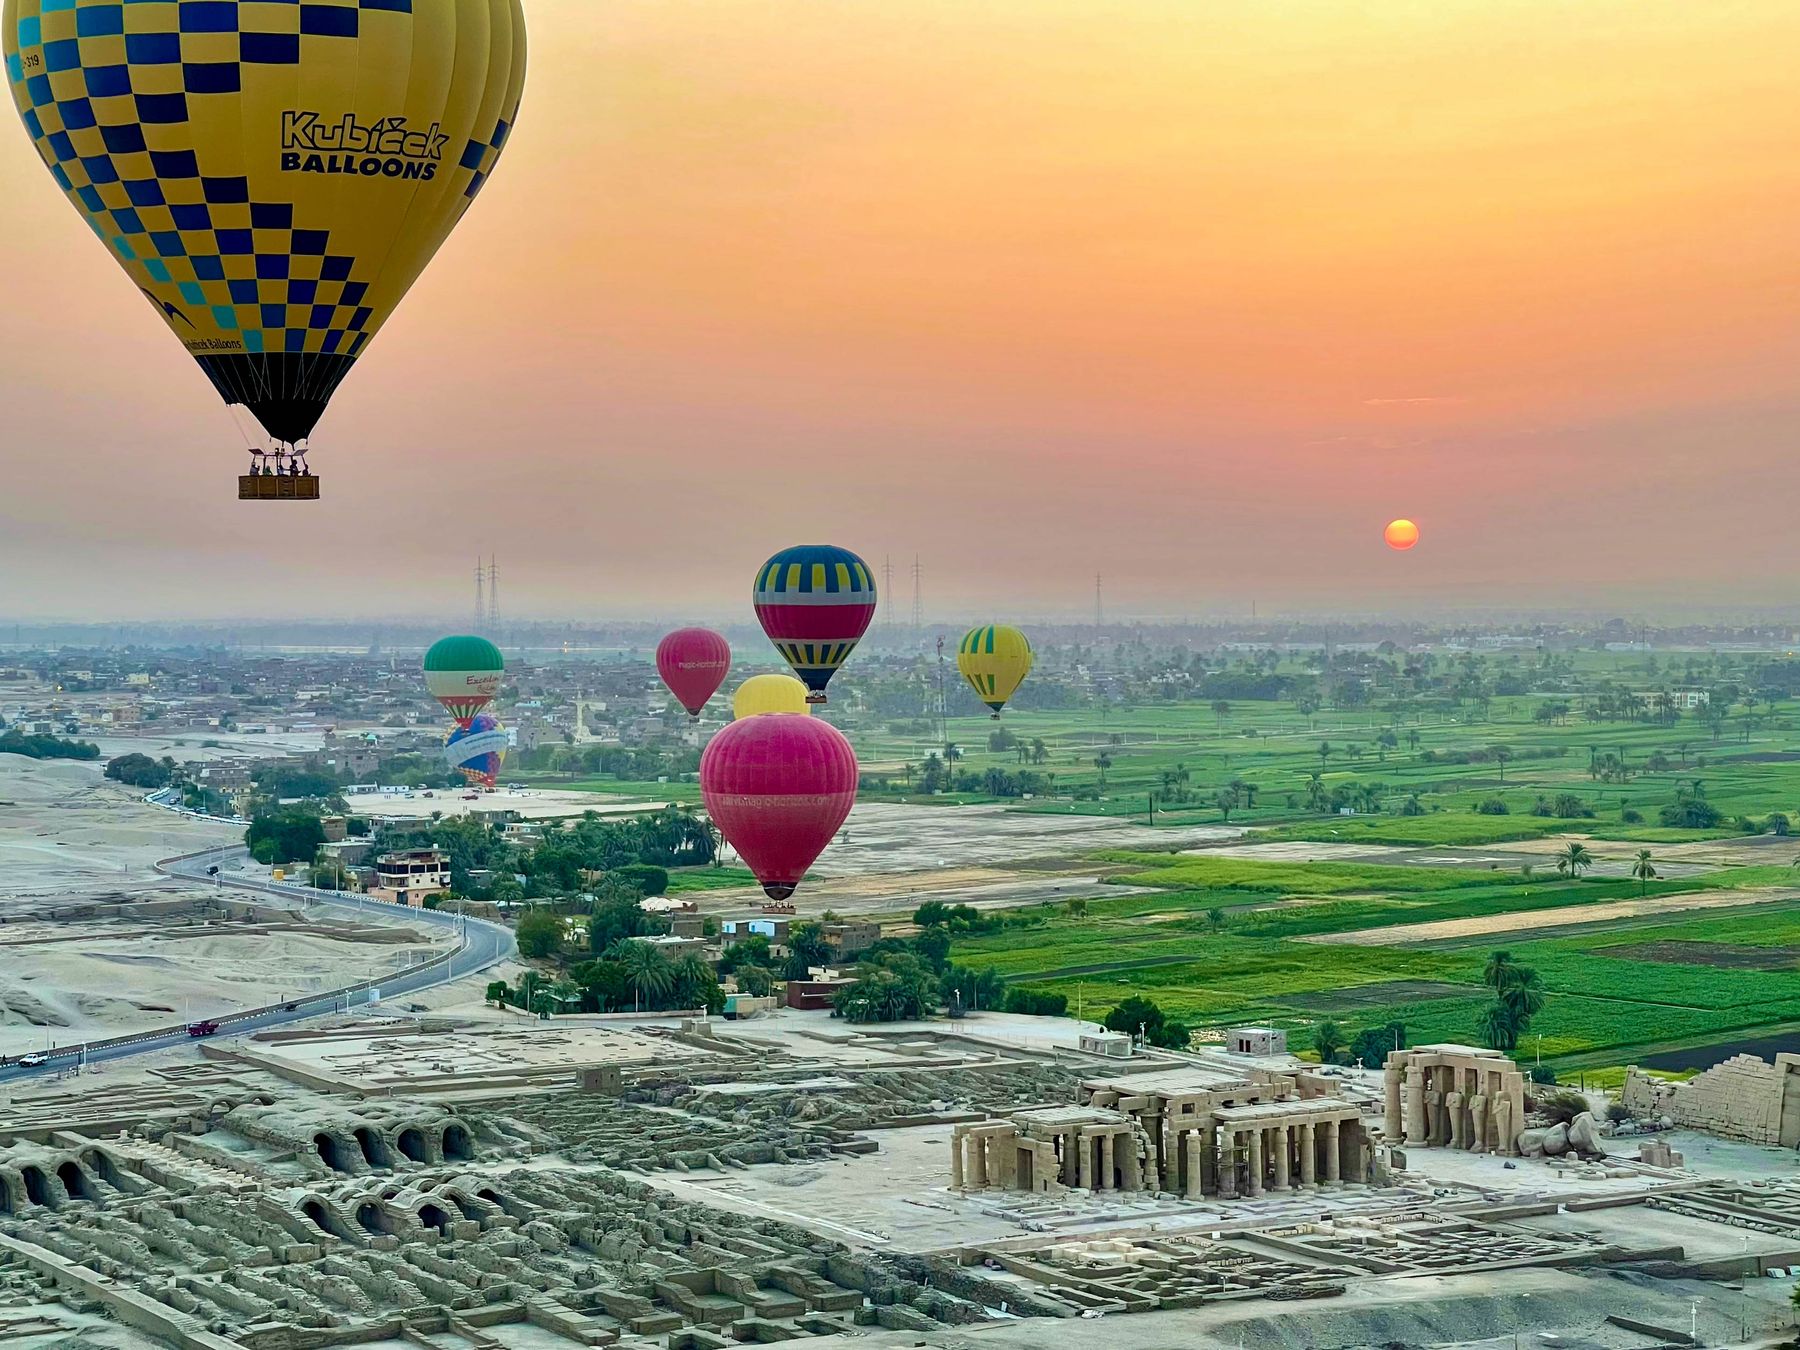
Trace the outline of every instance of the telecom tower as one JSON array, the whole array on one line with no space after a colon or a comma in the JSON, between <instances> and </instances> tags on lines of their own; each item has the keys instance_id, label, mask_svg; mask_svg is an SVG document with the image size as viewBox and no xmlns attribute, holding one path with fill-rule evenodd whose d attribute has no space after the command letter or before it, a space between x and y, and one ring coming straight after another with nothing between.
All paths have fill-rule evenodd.
<instances>
[{"instance_id":1,"label":"telecom tower","mask_svg":"<svg viewBox=\"0 0 1800 1350\"><path fill-rule=\"evenodd\" d=\"M893 595L892 591L893 579L893 572L890 555L884 555L883 570L882 598L886 603L881 604L882 624L885 631L891 632L893 624Z\"/></svg>"},{"instance_id":2,"label":"telecom tower","mask_svg":"<svg viewBox=\"0 0 1800 1350\"><path fill-rule=\"evenodd\" d=\"M491 554L487 576L488 605L487 620L489 634L497 637L499 632L500 614L498 599L497 562Z\"/></svg>"},{"instance_id":3,"label":"telecom tower","mask_svg":"<svg viewBox=\"0 0 1800 1350\"><path fill-rule=\"evenodd\" d=\"M915 636L922 631L924 624L922 598L922 568L918 555L916 555L912 568L913 589L912 626Z\"/></svg>"},{"instance_id":4,"label":"telecom tower","mask_svg":"<svg viewBox=\"0 0 1800 1350\"><path fill-rule=\"evenodd\" d=\"M1102 575L1096 572L1094 591L1094 619L1096 630L1104 625L1104 614L1102 600Z\"/></svg>"},{"instance_id":5,"label":"telecom tower","mask_svg":"<svg viewBox=\"0 0 1800 1350\"><path fill-rule=\"evenodd\" d=\"M484 570L478 560L474 570L475 592L472 632L479 635L484 630L486 613L484 595Z\"/></svg>"}]
</instances>

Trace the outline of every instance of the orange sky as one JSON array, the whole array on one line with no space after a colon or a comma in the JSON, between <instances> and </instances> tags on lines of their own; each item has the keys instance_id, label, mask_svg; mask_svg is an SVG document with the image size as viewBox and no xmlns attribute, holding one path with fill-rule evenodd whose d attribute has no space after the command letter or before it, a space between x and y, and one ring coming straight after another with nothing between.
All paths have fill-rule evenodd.
<instances>
[{"instance_id":1,"label":"orange sky","mask_svg":"<svg viewBox=\"0 0 1800 1350\"><path fill-rule=\"evenodd\" d=\"M327 499L315 508L239 505L230 496L242 452L217 397L56 192L17 125L0 126L0 404L0 614L462 613L473 553L497 551L515 613L741 616L753 566L784 543L824 538L897 563L924 555L930 611L1083 612L1100 569L1115 613L1176 614L1485 603L1657 605L1672 599L1784 600L1794 578L1795 414L1800 402L1800 133L1790 85L1800 12L1791 0L1219 0L887 0L883 3L526 0L534 46L521 124L491 187L344 386L315 439ZM1381 547L1381 526L1401 513L1420 521L1425 542L1405 556Z\"/></svg>"}]
</instances>

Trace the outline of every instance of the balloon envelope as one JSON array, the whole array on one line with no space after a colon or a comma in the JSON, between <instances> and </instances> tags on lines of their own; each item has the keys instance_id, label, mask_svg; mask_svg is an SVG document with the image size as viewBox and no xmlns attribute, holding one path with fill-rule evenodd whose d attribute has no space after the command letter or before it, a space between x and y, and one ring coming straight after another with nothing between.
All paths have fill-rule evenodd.
<instances>
[{"instance_id":1,"label":"balloon envelope","mask_svg":"<svg viewBox=\"0 0 1800 1350\"><path fill-rule=\"evenodd\" d=\"M972 629L965 634L958 647L957 662L959 671L996 717L1032 669L1034 654L1029 641L1021 631L1009 625L988 625Z\"/></svg>"},{"instance_id":2,"label":"balloon envelope","mask_svg":"<svg viewBox=\"0 0 1800 1350\"><path fill-rule=\"evenodd\" d=\"M792 713L810 715L806 686L793 676L776 674L760 674L745 680L733 695L733 715L738 720L767 713Z\"/></svg>"},{"instance_id":3,"label":"balloon envelope","mask_svg":"<svg viewBox=\"0 0 1800 1350\"><path fill-rule=\"evenodd\" d=\"M481 712L473 718L468 726L455 728L446 740L445 757L450 766L461 772L471 785L495 786L509 746L508 734L495 716Z\"/></svg>"},{"instance_id":4,"label":"balloon envelope","mask_svg":"<svg viewBox=\"0 0 1800 1350\"><path fill-rule=\"evenodd\" d=\"M712 820L762 884L767 895L776 900L786 900L848 816L855 799L859 771L854 753L844 736L823 720L774 712L731 723L713 738L702 755L699 774L704 802Z\"/></svg>"},{"instance_id":5,"label":"balloon envelope","mask_svg":"<svg viewBox=\"0 0 1800 1350\"><path fill-rule=\"evenodd\" d=\"M722 635L704 628L685 628L666 635L659 643L656 653L656 664L662 680L681 705L695 718L724 681L730 669L730 646Z\"/></svg>"},{"instance_id":6,"label":"balloon envelope","mask_svg":"<svg viewBox=\"0 0 1800 1350\"><path fill-rule=\"evenodd\" d=\"M773 556L758 572L752 595L757 616L771 642L810 691L809 702L824 703L826 684L851 653L869 625L876 607L876 590L868 567L855 553L830 545L807 545L786 549Z\"/></svg>"},{"instance_id":7,"label":"balloon envelope","mask_svg":"<svg viewBox=\"0 0 1800 1350\"><path fill-rule=\"evenodd\" d=\"M43 161L85 221L230 405L244 405L273 439L291 444L309 436L332 394L485 184L516 120L525 70L525 29L519 0L379 0L301 4L237 0L5 0L0 25L6 75L18 110Z\"/></svg>"},{"instance_id":8,"label":"balloon envelope","mask_svg":"<svg viewBox=\"0 0 1800 1350\"><path fill-rule=\"evenodd\" d=\"M1409 519L1402 518L1390 521L1384 532L1385 541L1392 550L1403 551L1413 548L1419 541L1420 533L1416 524Z\"/></svg>"},{"instance_id":9,"label":"balloon envelope","mask_svg":"<svg viewBox=\"0 0 1800 1350\"><path fill-rule=\"evenodd\" d=\"M484 638L468 635L441 638L426 652L423 667L428 692L448 710L459 726L467 727L472 719L498 692L504 674L504 661L497 647Z\"/></svg>"}]
</instances>

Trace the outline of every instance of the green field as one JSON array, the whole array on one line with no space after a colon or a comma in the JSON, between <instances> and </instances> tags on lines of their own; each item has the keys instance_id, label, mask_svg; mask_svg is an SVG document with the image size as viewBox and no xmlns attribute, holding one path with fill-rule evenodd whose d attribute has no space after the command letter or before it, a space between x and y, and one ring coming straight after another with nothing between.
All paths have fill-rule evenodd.
<instances>
[{"instance_id":1,"label":"green field","mask_svg":"<svg viewBox=\"0 0 1800 1350\"><path fill-rule=\"evenodd\" d=\"M1326 1016L1351 1029L1400 1019L1415 1042L1475 1040L1477 1019L1488 998L1479 976L1489 951L1503 947L1540 972L1549 998L1519 1053L1570 1066L1626 1062L1632 1053L1800 1020L1800 895L1754 903L1791 877L1787 868L1741 868L1647 885L1651 896L1742 888L1748 905L1685 915L1630 918L1560 930L1558 936L1517 934L1411 947L1320 945L1297 938L1389 925L1578 906L1639 896L1640 883L1348 863L1259 863L1227 858L1110 854L1108 859L1155 864L1118 879L1166 889L1090 902L1084 917L1047 907L1025 912L1025 922L999 933L957 940L953 960L996 969L1016 983L1063 993L1088 1016L1098 1016L1130 994L1144 995L1198 1029L1261 1021L1288 1028L1296 1046L1307 1045L1313 1025Z\"/></svg>"},{"instance_id":2,"label":"green field","mask_svg":"<svg viewBox=\"0 0 1800 1350\"><path fill-rule=\"evenodd\" d=\"M849 694L827 714L850 735L863 769L862 801L924 805L992 801L1022 812L1106 816L1170 826L1225 823L1250 829L1254 840L1451 849L1581 835L1608 861L1630 860L1638 849L1747 836L1724 860L1776 863L1649 882L1651 894L1800 885L1784 864L1795 850L1770 835L1800 816L1800 734L1779 660L1700 653L1676 656L1592 651L1484 655L1214 656L1118 649L1108 653L1047 653L1039 679L1059 681L1054 709L1012 708L1003 719L876 716ZM1638 895L1634 880L1561 880L1538 858L1471 867L1273 862L1142 852L1099 854L1113 878L1156 889L1092 902L1086 917L1026 910L1024 925L957 941L954 959L1067 994L1091 1016L1136 991L1201 1028L1267 1020L1306 1036L1322 1015L1354 1027L1400 1018L1416 1040L1471 1040L1487 996L1478 975L1489 950L1503 945L1539 969L1551 997L1521 1052L1570 1066L1618 1064L1634 1054L1800 1020L1800 900L1775 899L1756 908L1581 924L1546 935L1403 947L1327 946L1299 939L1369 927L1586 905ZM1187 680L1285 680L1293 698L1209 698L1151 678L1157 669L1185 670ZM693 784L539 777L538 781L640 799L692 801ZM1709 689L1711 709L1679 711L1656 697L1671 686ZM933 757L949 762L958 790L922 795L918 780ZM1792 945L1796 961L1756 970L1730 953ZM1674 943L1653 960L1600 949ZM1077 671L1106 669L1112 692L1103 696ZM883 706L917 706L929 671L900 699ZM1663 810L1695 806L1684 825L1663 822Z\"/></svg>"}]
</instances>

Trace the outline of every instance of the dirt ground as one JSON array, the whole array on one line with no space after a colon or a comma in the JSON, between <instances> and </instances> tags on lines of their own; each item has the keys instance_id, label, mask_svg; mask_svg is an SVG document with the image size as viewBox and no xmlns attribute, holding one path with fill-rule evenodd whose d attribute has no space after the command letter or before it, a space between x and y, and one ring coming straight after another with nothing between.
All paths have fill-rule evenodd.
<instances>
[{"instance_id":1,"label":"dirt ground","mask_svg":"<svg viewBox=\"0 0 1800 1350\"><path fill-rule=\"evenodd\" d=\"M1523 933L1637 917L1770 904L1800 898L1800 892L1792 888L1723 892L1706 892L1596 904L1571 905L1565 908L1512 913L1306 936L1295 940L1309 943L1365 946L1395 946L1442 940L1478 937L1499 933Z\"/></svg>"},{"instance_id":2,"label":"dirt ground","mask_svg":"<svg viewBox=\"0 0 1800 1350\"><path fill-rule=\"evenodd\" d=\"M1745 947L1728 944L1693 941L1662 941L1595 948L1593 955L1624 959L1675 964L1708 966L1726 970L1776 971L1793 969L1800 964L1800 947Z\"/></svg>"},{"instance_id":3,"label":"dirt ground","mask_svg":"<svg viewBox=\"0 0 1800 1350\"><path fill-rule=\"evenodd\" d=\"M277 1001L281 998L373 978L424 957L432 938L403 926L387 941L337 934L325 925L294 931L205 927L193 914L137 918L105 913L70 914L71 909L97 900L108 905L212 896L208 889L162 877L153 869L156 859L241 840L241 830L191 820L142 802L142 793L105 780L98 762L41 761L0 754L0 1055L114 1036Z\"/></svg>"}]
</instances>

